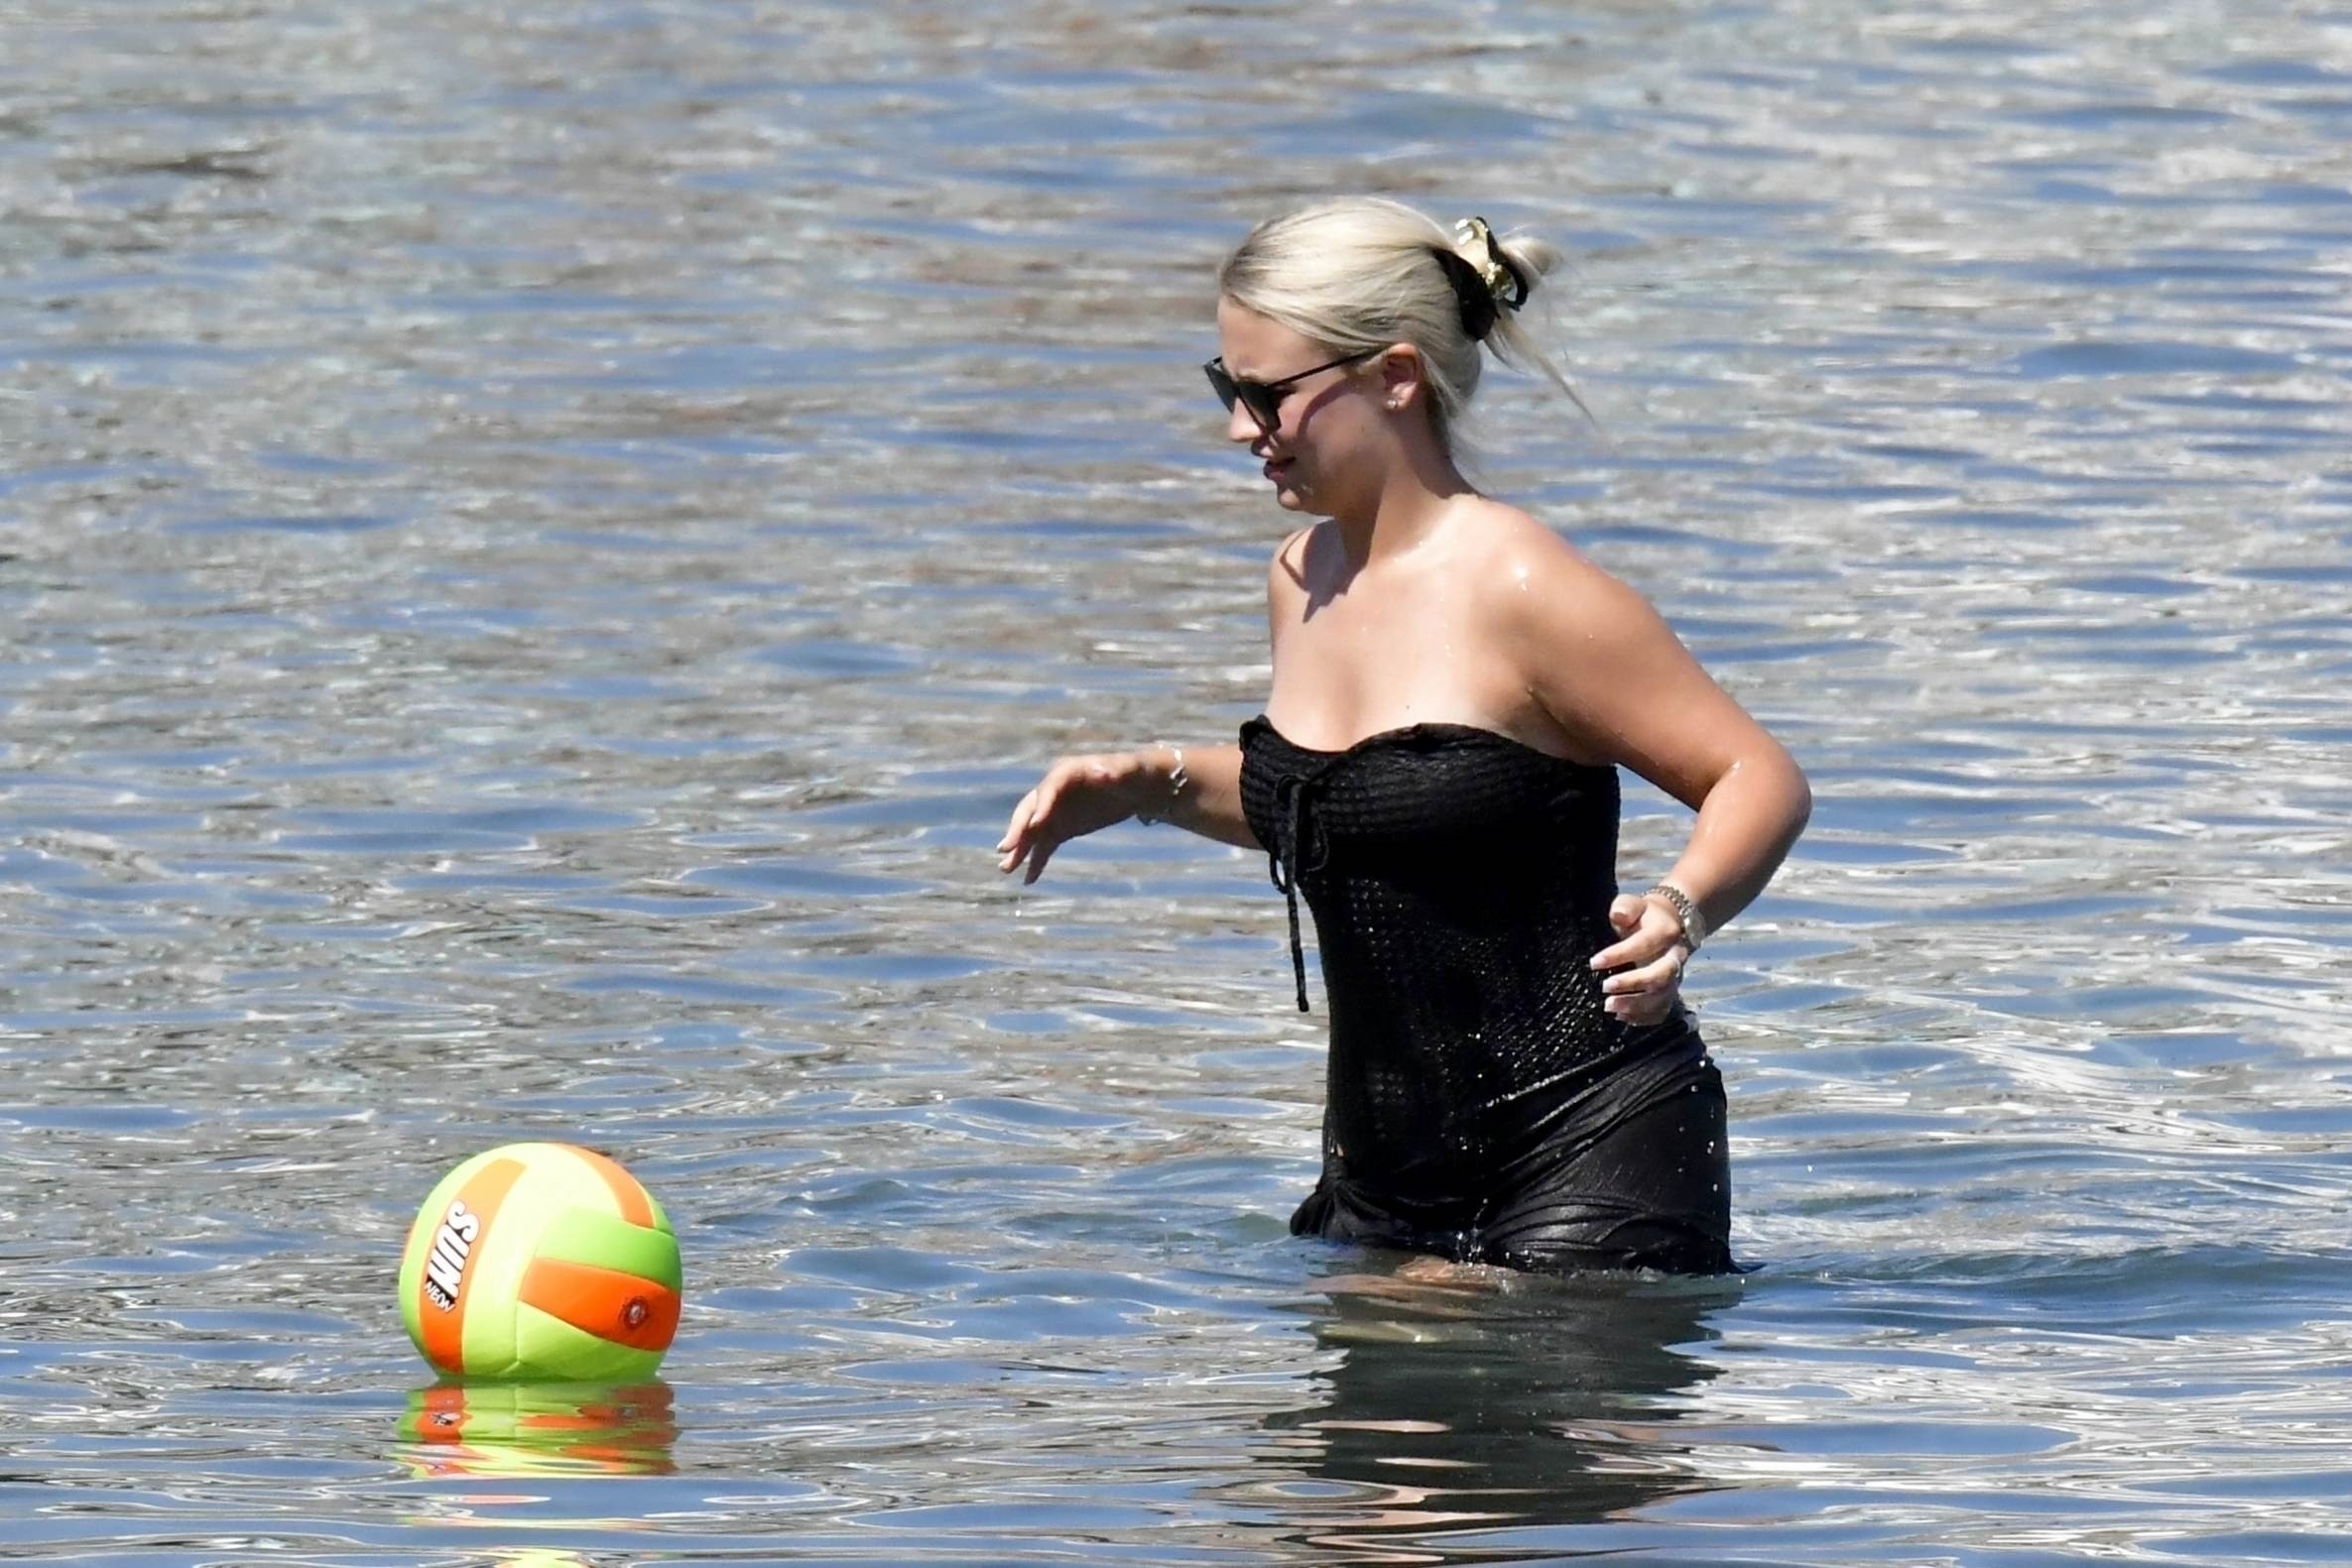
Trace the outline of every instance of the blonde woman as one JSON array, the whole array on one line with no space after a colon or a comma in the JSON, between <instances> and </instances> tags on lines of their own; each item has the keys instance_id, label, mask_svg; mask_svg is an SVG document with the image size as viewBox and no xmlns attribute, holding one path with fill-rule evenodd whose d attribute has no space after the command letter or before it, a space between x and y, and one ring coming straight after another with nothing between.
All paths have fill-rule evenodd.
<instances>
[{"instance_id":1,"label":"blonde woman","mask_svg":"<svg viewBox=\"0 0 2352 1568\"><path fill-rule=\"evenodd\" d=\"M1455 434L1488 352L1559 376L1513 318L1558 254L1470 218L1450 230L1400 203L1354 197L1261 224L1223 265L1210 382L1282 509L1317 520L1282 542L1267 580L1274 673L1266 710L1230 745L1169 745L1058 760L1013 811L999 865L1034 882L1060 843L1131 817L1167 820L1219 841L1264 849L1288 903L1300 1007L1308 1003L1297 905L1312 911L1330 1014L1323 1176L1291 1222L1297 1233L1522 1268L1628 1266L1705 1273L1732 1269L1723 1085L1677 996L1685 965L1767 883L1807 820L1810 791L1790 755L1705 673L1644 599L1521 510L1477 493L1457 467ZM1697 812L1679 859L1643 895L1617 892L1618 767L1648 780Z\"/></svg>"}]
</instances>

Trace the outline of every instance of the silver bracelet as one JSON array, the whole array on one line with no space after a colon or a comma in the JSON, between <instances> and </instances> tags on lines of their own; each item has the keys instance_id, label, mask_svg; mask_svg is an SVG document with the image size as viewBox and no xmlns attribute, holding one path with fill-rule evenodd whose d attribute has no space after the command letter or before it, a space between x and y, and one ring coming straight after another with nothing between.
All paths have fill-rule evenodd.
<instances>
[{"instance_id":1,"label":"silver bracelet","mask_svg":"<svg viewBox=\"0 0 2352 1568\"><path fill-rule=\"evenodd\" d=\"M1167 807L1172 808L1181 797L1183 791L1190 782L1181 747L1169 743L1157 743L1160 748L1169 751L1175 757L1175 766L1169 778L1170 790ZM1167 812L1166 808L1160 810L1138 809L1137 818L1145 823L1155 823L1165 819Z\"/></svg>"},{"instance_id":2,"label":"silver bracelet","mask_svg":"<svg viewBox=\"0 0 2352 1568\"><path fill-rule=\"evenodd\" d=\"M1682 928L1682 941L1694 956L1708 933L1706 925L1695 902L1682 890L1671 882L1662 880L1647 891L1643 897L1662 901L1673 909Z\"/></svg>"}]
</instances>

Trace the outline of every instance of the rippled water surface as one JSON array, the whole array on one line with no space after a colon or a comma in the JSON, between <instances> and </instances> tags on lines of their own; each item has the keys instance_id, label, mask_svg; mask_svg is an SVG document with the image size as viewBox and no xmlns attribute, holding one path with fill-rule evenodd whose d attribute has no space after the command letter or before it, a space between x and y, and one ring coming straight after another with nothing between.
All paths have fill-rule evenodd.
<instances>
[{"instance_id":1,"label":"rippled water surface","mask_svg":"<svg viewBox=\"0 0 2352 1568\"><path fill-rule=\"evenodd\" d=\"M2352 1535L2346 1165L2352 1142L2352 13L2324 3L1357 6L638 4L51 3L0 16L0 1555L96 1563L821 1562L2048 1564L2343 1561ZM996 878L988 851L1016 794L1059 748L1226 733L1264 697L1262 563L1283 524L1203 395L1214 260L1257 217L1353 188L1547 232L1577 258L1547 326L1604 428L1530 382L1490 390L1482 474L1640 586L1813 773L1815 824L1774 892L1707 953L1690 987L1732 1089L1741 1281L1414 1282L1383 1258L1288 1239L1283 1220L1313 1176L1322 1023L1298 1016L1263 858L1136 828L1071 848L1028 894ZM521 1136L609 1147L668 1202L688 1261L685 1326L657 1387L436 1389L400 1331L392 1274L407 1221L446 1165ZM1683 815L1633 793L1625 878L1664 867Z\"/></svg>"}]
</instances>

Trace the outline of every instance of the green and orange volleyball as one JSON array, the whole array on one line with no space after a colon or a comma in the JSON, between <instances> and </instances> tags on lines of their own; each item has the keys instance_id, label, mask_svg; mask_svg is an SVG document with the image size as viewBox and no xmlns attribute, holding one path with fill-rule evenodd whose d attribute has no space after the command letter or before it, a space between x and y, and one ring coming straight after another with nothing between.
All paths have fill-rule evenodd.
<instances>
[{"instance_id":1,"label":"green and orange volleyball","mask_svg":"<svg viewBox=\"0 0 2352 1568\"><path fill-rule=\"evenodd\" d=\"M623 1383L652 1378L676 1334L681 1303L681 1267L676 1236L661 1205L626 1169L605 1154L561 1143L505 1145L465 1160L445 1176L427 1199L409 1235L400 1272L401 1307L408 1332L425 1358L443 1374L469 1377Z\"/></svg>"}]
</instances>

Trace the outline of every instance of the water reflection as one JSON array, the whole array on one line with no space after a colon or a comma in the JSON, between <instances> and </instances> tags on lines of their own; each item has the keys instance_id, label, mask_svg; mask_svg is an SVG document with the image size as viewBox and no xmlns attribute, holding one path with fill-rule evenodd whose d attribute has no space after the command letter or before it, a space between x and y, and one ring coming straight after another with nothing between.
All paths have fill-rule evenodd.
<instances>
[{"instance_id":1,"label":"water reflection","mask_svg":"<svg viewBox=\"0 0 2352 1568\"><path fill-rule=\"evenodd\" d=\"M674 1471L673 1448L678 1435L671 1387L660 1382L623 1387L589 1384L492 1383L442 1383L412 1391L400 1429L400 1459L420 1478L668 1475Z\"/></svg>"},{"instance_id":2,"label":"water reflection","mask_svg":"<svg viewBox=\"0 0 2352 1568\"><path fill-rule=\"evenodd\" d=\"M1426 1270L1412 1263L1395 1272L1333 1274L1320 1282L1313 1333L1338 1358L1311 1382L1319 1402L1267 1419L1273 1438L1256 1457L1296 1475L1261 1485L1300 1539L1320 1547L1349 1547L1379 1561L1432 1561L1430 1536L1455 1530L1583 1523L1609 1518L1708 1485L1683 1457L1672 1425L1683 1396L1719 1374L1696 1354L1715 1337L1708 1316L1738 1301L1737 1280L1551 1278L1479 1270Z\"/></svg>"}]
</instances>

